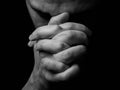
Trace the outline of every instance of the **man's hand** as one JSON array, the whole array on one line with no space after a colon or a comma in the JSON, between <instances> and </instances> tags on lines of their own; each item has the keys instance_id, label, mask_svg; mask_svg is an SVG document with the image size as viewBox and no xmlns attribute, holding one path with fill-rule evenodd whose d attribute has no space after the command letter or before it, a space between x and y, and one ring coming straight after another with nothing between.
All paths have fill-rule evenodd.
<instances>
[{"instance_id":1,"label":"man's hand","mask_svg":"<svg viewBox=\"0 0 120 90\"><path fill-rule=\"evenodd\" d=\"M40 63L40 70L43 71L39 74L42 74L46 80L53 81L57 81L66 80L73 76L74 75L79 71L79 65L74 63L73 63L76 57L81 56L85 53L86 49L85 44L86 46L88 42L87 35L88 37L91 33L84 25L76 23L68 22L66 22L69 16L68 13L64 13L62 14L61 14L52 18L48 24L48 25L37 28L29 37L30 41L28 45L31 47L33 46L35 51L40 53L43 52L44 52L42 59L39 59L38 63ZM73 64L70 66L71 62Z\"/></svg>"}]
</instances>

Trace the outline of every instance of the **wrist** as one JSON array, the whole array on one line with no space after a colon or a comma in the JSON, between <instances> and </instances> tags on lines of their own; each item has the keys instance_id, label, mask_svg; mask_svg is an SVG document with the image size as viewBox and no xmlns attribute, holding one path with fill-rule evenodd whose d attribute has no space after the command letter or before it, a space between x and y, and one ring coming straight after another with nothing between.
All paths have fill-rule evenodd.
<instances>
[{"instance_id":1,"label":"wrist","mask_svg":"<svg viewBox=\"0 0 120 90\"><path fill-rule=\"evenodd\" d=\"M47 80L45 79L42 73L42 69L40 64L40 60L39 59L43 58L39 56L39 52L38 52L34 50L35 64L33 70L29 79L26 84L23 88L22 90L47 90L48 86Z\"/></svg>"},{"instance_id":2,"label":"wrist","mask_svg":"<svg viewBox=\"0 0 120 90\"><path fill-rule=\"evenodd\" d=\"M48 86L47 82L42 76L37 74L33 72L30 77L28 81L25 86L24 86L22 90L47 90Z\"/></svg>"}]
</instances>

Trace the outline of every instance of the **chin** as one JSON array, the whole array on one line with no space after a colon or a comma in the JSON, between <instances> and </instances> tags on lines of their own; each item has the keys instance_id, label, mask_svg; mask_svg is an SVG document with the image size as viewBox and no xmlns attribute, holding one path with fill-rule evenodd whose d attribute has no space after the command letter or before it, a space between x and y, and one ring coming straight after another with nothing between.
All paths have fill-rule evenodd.
<instances>
[{"instance_id":1,"label":"chin","mask_svg":"<svg viewBox=\"0 0 120 90\"><path fill-rule=\"evenodd\" d=\"M43 12L46 12L52 15L57 15L64 12L75 13L84 11L88 9L94 5L95 1L96 0L29 0L32 7L39 10Z\"/></svg>"}]
</instances>

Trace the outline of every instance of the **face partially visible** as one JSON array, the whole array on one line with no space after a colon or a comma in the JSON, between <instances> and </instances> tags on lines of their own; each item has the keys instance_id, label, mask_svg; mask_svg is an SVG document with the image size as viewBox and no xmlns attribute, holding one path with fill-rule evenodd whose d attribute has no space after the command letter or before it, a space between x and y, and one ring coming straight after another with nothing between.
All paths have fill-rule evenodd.
<instances>
[{"instance_id":1,"label":"face partially visible","mask_svg":"<svg viewBox=\"0 0 120 90\"><path fill-rule=\"evenodd\" d=\"M47 12L51 14L52 15L56 15L63 12L67 12L72 13L77 12L81 12L88 9L89 8L95 4L93 3L97 0L29 0L32 6L35 8L44 12Z\"/></svg>"}]
</instances>

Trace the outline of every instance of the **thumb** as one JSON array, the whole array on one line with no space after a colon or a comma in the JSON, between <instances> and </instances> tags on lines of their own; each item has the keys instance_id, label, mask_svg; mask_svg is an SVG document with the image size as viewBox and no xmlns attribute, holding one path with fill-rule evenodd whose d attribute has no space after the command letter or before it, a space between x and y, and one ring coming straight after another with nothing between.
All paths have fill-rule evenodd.
<instances>
[{"instance_id":1,"label":"thumb","mask_svg":"<svg viewBox=\"0 0 120 90\"><path fill-rule=\"evenodd\" d=\"M58 25L66 22L69 18L69 14L66 12L62 13L62 14L52 17L49 22L48 25L55 25L53 24L57 25L56 24Z\"/></svg>"}]
</instances>

